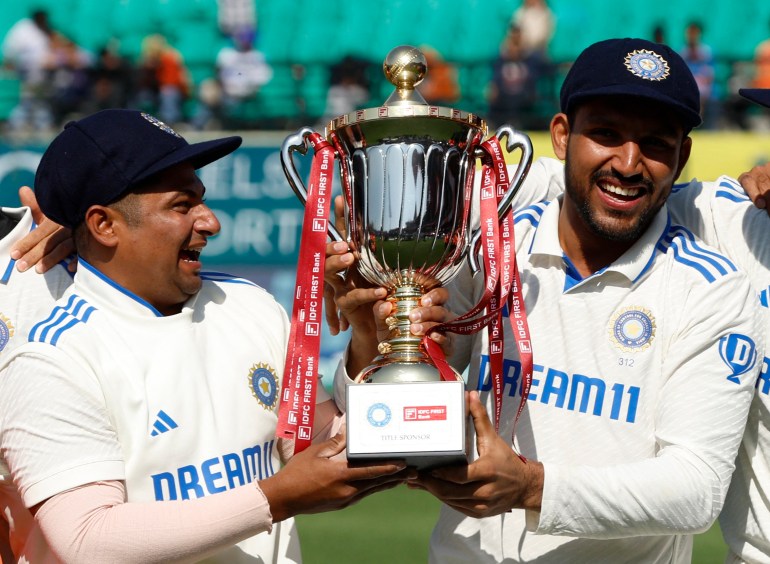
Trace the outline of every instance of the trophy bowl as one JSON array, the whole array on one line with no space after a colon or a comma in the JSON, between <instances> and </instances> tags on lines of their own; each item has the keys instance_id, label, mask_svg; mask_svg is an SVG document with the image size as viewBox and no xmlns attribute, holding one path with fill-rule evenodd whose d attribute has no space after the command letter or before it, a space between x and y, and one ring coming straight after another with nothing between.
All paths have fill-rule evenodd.
<instances>
[{"instance_id":1,"label":"trophy bowl","mask_svg":"<svg viewBox=\"0 0 770 564\"><path fill-rule=\"evenodd\" d=\"M329 234L334 240L345 240L356 259L356 269L369 283L387 288L394 307L387 321L391 335L379 345L380 355L354 379L356 383L392 385L387 390L388 403L371 399L387 391L367 386L348 386L348 457L355 457L356 422L382 431L400 413L406 422L411 415L423 421L443 424L452 438L462 436L462 443L441 451L453 458L464 457L464 388L461 377L455 373L455 382L442 381L441 373L425 350L420 336L411 335L409 315L425 292L452 279L469 259L473 270L479 269L475 259L480 230L473 223L475 201L474 176L477 160L485 156L480 147L487 134L486 122L476 115L455 109L427 104L415 87L428 72L424 55L412 46L400 46L389 52L382 69L396 88L383 106L358 110L332 119L324 135L336 151L345 206L345 238L330 223ZM507 192L498 205L499 218L509 212L514 194L522 184L533 156L529 137L505 125L496 131L497 138L507 137L507 151L521 150L522 155ZM303 128L286 138L281 148L281 161L290 185L304 204L308 193L293 163L293 152L306 153L312 128ZM441 459L434 432L431 440L419 442L409 457L423 467ZM446 404L438 405L431 401L447 393ZM381 453L387 456L404 453L384 448ZM426 436L432 433L399 433L408 436ZM373 457L378 453L366 451L364 457ZM437 386L453 385L452 391Z\"/></svg>"}]
</instances>

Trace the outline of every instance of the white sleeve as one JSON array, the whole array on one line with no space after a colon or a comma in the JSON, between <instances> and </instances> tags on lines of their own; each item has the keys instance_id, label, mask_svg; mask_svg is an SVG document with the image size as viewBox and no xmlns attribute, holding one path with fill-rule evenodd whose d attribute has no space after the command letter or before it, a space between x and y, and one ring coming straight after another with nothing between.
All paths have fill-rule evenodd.
<instances>
[{"instance_id":1,"label":"white sleeve","mask_svg":"<svg viewBox=\"0 0 770 564\"><path fill-rule=\"evenodd\" d=\"M683 310L689 312L669 342L663 359L661 384L654 419L655 439L658 449L656 457L618 465L574 466L546 464L542 507L535 532L595 538L669 534L673 532L702 532L710 526L719 514L729 485L752 397L764 347L764 318L757 307L748 280L740 273L733 273L706 287L693 289ZM752 368L736 374L730 364L732 351L724 344L736 342L725 338L731 335L748 338L757 346L744 349L753 356ZM703 307L704 303L715 304L711 307Z\"/></svg>"},{"instance_id":2,"label":"white sleeve","mask_svg":"<svg viewBox=\"0 0 770 564\"><path fill-rule=\"evenodd\" d=\"M55 348L32 343L14 351L0 373L0 449L26 505L31 507L56 494L78 486L97 481L126 479L121 445L108 415L103 395L94 375Z\"/></svg>"},{"instance_id":3,"label":"white sleeve","mask_svg":"<svg viewBox=\"0 0 770 564\"><path fill-rule=\"evenodd\" d=\"M117 564L138 562L153 563L199 560L256 534L271 531L272 518L267 500L257 484L250 484L211 496L192 500L136 503L125 503L125 487L119 480L91 484L58 494L45 502L37 512L36 518L50 548L62 562L75 563L108 562Z\"/></svg>"}]
</instances>

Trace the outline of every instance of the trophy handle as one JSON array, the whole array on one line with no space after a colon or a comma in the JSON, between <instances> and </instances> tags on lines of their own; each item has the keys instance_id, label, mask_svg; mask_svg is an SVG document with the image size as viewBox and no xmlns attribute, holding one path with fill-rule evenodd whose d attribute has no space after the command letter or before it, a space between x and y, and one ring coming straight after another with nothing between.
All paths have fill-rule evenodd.
<instances>
[{"instance_id":1,"label":"trophy handle","mask_svg":"<svg viewBox=\"0 0 770 564\"><path fill-rule=\"evenodd\" d=\"M307 201L307 190L294 165L292 154L298 152L303 155L307 154L310 144L307 137L314 132L312 128L304 127L286 137L282 144L280 154L280 158L283 169L289 183L299 200L305 205ZM344 239L330 220L327 224L329 236L335 241L343 241Z\"/></svg>"},{"instance_id":2,"label":"trophy handle","mask_svg":"<svg viewBox=\"0 0 770 564\"><path fill-rule=\"evenodd\" d=\"M532 143L528 135L518 131L507 125L502 125L496 131L495 135L501 142L504 136L508 139L505 145L506 152L511 153L517 149L521 149L521 158L509 183L508 189L498 205L498 219L501 220L510 210L515 196L521 187L532 163L533 153ZM479 226L472 234L470 244L469 263L474 276L480 269L478 258L478 246L480 245L481 229ZM482 156L481 149L477 149L477 156Z\"/></svg>"}]
</instances>

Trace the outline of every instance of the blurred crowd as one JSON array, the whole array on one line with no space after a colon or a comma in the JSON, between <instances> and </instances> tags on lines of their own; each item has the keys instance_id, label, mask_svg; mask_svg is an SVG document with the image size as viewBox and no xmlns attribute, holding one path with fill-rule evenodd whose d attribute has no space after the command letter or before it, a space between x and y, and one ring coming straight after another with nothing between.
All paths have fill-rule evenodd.
<instances>
[{"instance_id":1,"label":"blurred crowd","mask_svg":"<svg viewBox=\"0 0 770 564\"><path fill-rule=\"evenodd\" d=\"M260 108L274 103L262 97L261 90L270 83L278 65L289 66L293 81L301 84L307 73L300 65L267 60L257 46L259 39L254 0L220 1L218 24L223 40L218 53L212 54L210 73L194 82L182 55L162 34L151 34L143 39L139 56L132 60L121 55L118 43L109 43L94 54L53 28L45 11L39 10L14 24L1 43L4 73L19 79L19 99L4 122L5 132L53 132L65 122L104 108L129 107L146 110L181 129L292 128L299 122L323 125L329 118L382 102L380 62L348 56L333 65L324 66L326 81L322 101L303 100L302 86L280 96L293 100L300 113L280 119L260 120ZM527 130L544 130L558 107L558 88L570 61L552 61L548 49L558 23L546 0L525 0L513 13L496 57L488 61L490 77L480 97L463 89L462 72L472 70L443 59L441 53L429 45L420 45L428 60L429 72L418 88L429 103L458 107L482 114L493 127L504 123ZM702 97L703 129L753 129L770 127L770 118L737 95L738 87L770 87L770 38L757 46L754 61L731 62L727 76L720 77L717 60L705 40L703 23L692 20L683 32L685 45L681 52L697 79ZM650 39L667 43L661 27L651 30ZM257 108L244 120L245 108ZM308 108L322 108L315 116Z\"/></svg>"}]
</instances>

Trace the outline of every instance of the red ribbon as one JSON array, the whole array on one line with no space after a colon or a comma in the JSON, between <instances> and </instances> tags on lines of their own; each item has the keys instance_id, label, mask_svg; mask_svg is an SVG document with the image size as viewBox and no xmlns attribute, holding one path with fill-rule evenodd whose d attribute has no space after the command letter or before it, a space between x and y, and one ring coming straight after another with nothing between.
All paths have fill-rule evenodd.
<instances>
[{"instance_id":1,"label":"red ribbon","mask_svg":"<svg viewBox=\"0 0 770 564\"><path fill-rule=\"evenodd\" d=\"M319 134L314 132L307 136L315 151L307 193L300 245L290 333L286 358L276 434L295 441L295 453L303 450L311 444L319 360L324 284L325 248L332 188L333 169L335 152L331 145Z\"/></svg>"},{"instance_id":2,"label":"red ribbon","mask_svg":"<svg viewBox=\"0 0 770 564\"><path fill-rule=\"evenodd\" d=\"M450 332L467 335L486 327L488 332L490 373L494 405L494 428L499 431L503 397L503 356L504 330L502 305L507 304L509 312L509 319L519 351L521 366L521 399L514 422L511 438L512 444L516 425L524 408L531 387L533 363L530 334L527 321L515 252L512 210L499 221L497 206L509 188L509 180L505 162L498 139L494 136L480 145L487 156L483 159L480 213L481 244L484 260L485 286L481 299L470 311L450 322L435 326L430 332ZM442 349L431 340L428 333L423 340L423 344L442 375L442 379L448 379L443 370L451 370L445 360ZM485 314L480 317L475 317L485 309Z\"/></svg>"}]
</instances>

